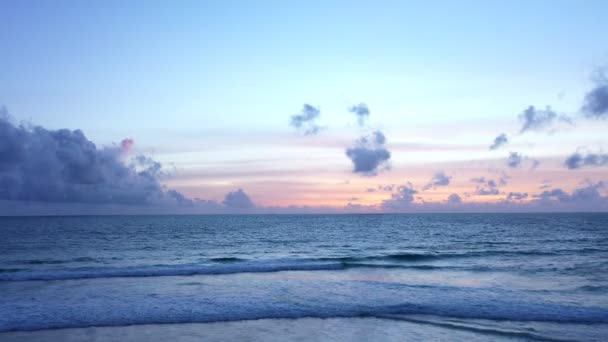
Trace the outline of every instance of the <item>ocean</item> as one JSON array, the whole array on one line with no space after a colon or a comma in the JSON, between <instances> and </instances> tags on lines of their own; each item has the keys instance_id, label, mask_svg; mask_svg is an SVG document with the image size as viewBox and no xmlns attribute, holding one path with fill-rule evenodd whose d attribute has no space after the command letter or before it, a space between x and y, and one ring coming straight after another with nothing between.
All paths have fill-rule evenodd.
<instances>
[{"instance_id":1,"label":"ocean","mask_svg":"<svg viewBox=\"0 0 608 342\"><path fill-rule=\"evenodd\" d=\"M608 337L608 214L389 214L385 215L273 215L0 217L0 341L167 341L290 341L331 340L342 341L497 341L605 341Z\"/></svg>"}]
</instances>

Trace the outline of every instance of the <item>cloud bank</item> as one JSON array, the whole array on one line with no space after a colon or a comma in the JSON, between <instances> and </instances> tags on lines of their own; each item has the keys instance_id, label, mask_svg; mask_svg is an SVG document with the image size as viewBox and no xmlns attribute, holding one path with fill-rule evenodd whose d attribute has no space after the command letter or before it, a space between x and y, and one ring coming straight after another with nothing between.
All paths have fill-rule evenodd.
<instances>
[{"instance_id":1,"label":"cloud bank","mask_svg":"<svg viewBox=\"0 0 608 342\"><path fill-rule=\"evenodd\" d=\"M39 126L13 124L6 113L0 113L0 215L109 214L218 213L236 212L256 207L249 196L241 189L228 193L221 204L212 200L191 199L176 190L163 186L160 181L167 176L160 163L144 155L131 155L135 141L130 138L124 139L120 143L99 148L92 141L88 140L82 131L65 129L49 130Z\"/></svg>"},{"instance_id":2,"label":"cloud bank","mask_svg":"<svg viewBox=\"0 0 608 342\"><path fill-rule=\"evenodd\" d=\"M159 180L162 175L161 164L143 156L134 157L128 165L124 162L133 144L133 139L124 139L121 144L99 148L85 136L82 131L65 129L49 130L39 126L15 125L4 115L0 120L0 199L23 201L99 203L140 204L163 203L186 203L182 195L174 191L170 192L160 184Z\"/></svg>"}]
</instances>

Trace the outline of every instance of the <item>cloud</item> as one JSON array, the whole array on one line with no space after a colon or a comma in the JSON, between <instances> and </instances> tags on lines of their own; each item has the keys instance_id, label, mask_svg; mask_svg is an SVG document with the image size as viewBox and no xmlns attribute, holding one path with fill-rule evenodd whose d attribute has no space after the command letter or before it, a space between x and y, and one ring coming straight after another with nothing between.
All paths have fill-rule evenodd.
<instances>
[{"instance_id":1,"label":"cloud","mask_svg":"<svg viewBox=\"0 0 608 342\"><path fill-rule=\"evenodd\" d=\"M500 193L498 189L496 188L484 188L481 187L477 188L474 194L477 195L482 196L497 195Z\"/></svg>"},{"instance_id":2,"label":"cloud","mask_svg":"<svg viewBox=\"0 0 608 342\"><path fill-rule=\"evenodd\" d=\"M585 95L584 102L582 107L582 111L587 118L605 119L608 118L608 78L601 72L596 82L596 86Z\"/></svg>"},{"instance_id":3,"label":"cloud","mask_svg":"<svg viewBox=\"0 0 608 342\"><path fill-rule=\"evenodd\" d=\"M537 109L533 106L530 106L519 115L520 121L522 121L522 126L519 133L524 133L528 131L540 131L548 127L557 120L560 121L572 124L572 120L564 115L560 116L555 112L548 105L545 110Z\"/></svg>"},{"instance_id":4,"label":"cloud","mask_svg":"<svg viewBox=\"0 0 608 342\"><path fill-rule=\"evenodd\" d=\"M492 179L487 179L484 177L480 177L476 178L473 178L470 180L474 183L478 184L475 190L474 195L484 196L493 195L497 195L500 193L497 187L497 182Z\"/></svg>"},{"instance_id":5,"label":"cloud","mask_svg":"<svg viewBox=\"0 0 608 342\"><path fill-rule=\"evenodd\" d=\"M392 192L395 187L394 183L389 185L378 185L377 188L379 190L388 192Z\"/></svg>"},{"instance_id":6,"label":"cloud","mask_svg":"<svg viewBox=\"0 0 608 342\"><path fill-rule=\"evenodd\" d=\"M318 133L322 128L316 124L315 121L320 115L320 109L309 104L304 104L300 113L291 116L290 121L290 125L298 129L303 131L305 135L314 135Z\"/></svg>"},{"instance_id":7,"label":"cloud","mask_svg":"<svg viewBox=\"0 0 608 342\"><path fill-rule=\"evenodd\" d=\"M137 156L127 164L125 158L135 142L131 139L124 139L121 144L98 148L92 141L88 140L82 131L65 129L49 130L39 126L13 124L6 114L0 116L0 199L16 201L128 204L134 205L168 203L178 204L187 202L183 196L177 192L168 190L160 184L159 179L163 176L161 164L145 156Z\"/></svg>"},{"instance_id":8,"label":"cloud","mask_svg":"<svg viewBox=\"0 0 608 342\"><path fill-rule=\"evenodd\" d=\"M509 192L507 196L507 201L518 200L516 201L522 200L528 198L528 193L514 192Z\"/></svg>"},{"instance_id":9,"label":"cloud","mask_svg":"<svg viewBox=\"0 0 608 342\"><path fill-rule=\"evenodd\" d=\"M508 184L508 181L507 180L509 177L505 175L505 176L500 177L499 180L499 184L502 186L504 186Z\"/></svg>"},{"instance_id":10,"label":"cloud","mask_svg":"<svg viewBox=\"0 0 608 342\"><path fill-rule=\"evenodd\" d=\"M608 165L608 154L594 153L589 153L585 155L579 152L575 152L566 159L564 163L568 169L578 169L587 166L594 166L596 167L601 166Z\"/></svg>"},{"instance_id":11,"label":"cloud","mask_svg":"<svg viewBox=\"0 0 608 342\"><path fill-rule=\"evenodd\" d=\"M345 153L350 158L353 163L353 172L371 176L375 176L381 167L388 168L388 162L391 156L390 152L384 146L386 139L383 133L379 131L375 131L371 135L362 137L356 140L353 147L346 149Z\"/></svg>"},{"instance_id":12,"label":"cloud","mask_svg":"<svg viewBox=\"0 0 608 342\"><path fill-rule=\"evenodd\" d=\"M477 178L472 178L470 181L475 183L484 184L486 181L485 177L475 177Z\"/></svg>"},{"instance_id":13,"label":"cloud","mask_svg":"<svg viewBox=\"0 0 608 342\"><path fill-rule=\"evenodd\" d=\"M524 157L520 154L516 152L510 152L510 154L507 160L507 165L512 168L516 168L520 166L522 164L523 160Z\"/></svg>"},{"instance_id":14,"label":"cloud","mask_svg":"<svg viewBox=\"0 0 608 342\"><path fill-rule=\"evenodd\" d=\"M241 188L237 190L226 194L224 199L222 203L228 208L241 209L250 209L254 207L254 203L252 202L250 198Z\"/></svg>"},{"instance_id":15,"label":"cloud","mask_svg":"<svg viewBox=\"0 0 608 342\"><path fill-rule=\"evenodd\" d=\"M134 141L132 138L126 138L121 141L120 145L122 152L126 154L131 153L135 142Z\"/></svg>"},{"instance_id":16,"label":"cloud","mask_svg":"<svg viewBox=\"0 0 608 342\"><path fill-rule=\"evenodd\" d=\"M449 195L446 202L449 204L458 204L462 203L462 197L455 193L453 193Z\"/></svg>"},{"instance_id":17,"label":"cloud","mask_svg":"<svg viewBox=\"0 0 608 342\"><path fill-rule=\"evenodd\" d=\"M389 210L399 209L405 206L409 206L415 200L414 195L418 193L418 191L414 189L412 183L408 183L405 185L399 186L394 193L391 194L391 198L383 201L382 207Z\"/></svg>"},{"instance_id":18,"label":"cloud","mask_svg":"<svg viewBox=\"0 0 608 342\"><path fill-rule=\"evenodd\" d=\"M369 117L370 113L368 106L364 103L360 103L360 104L348 108L348 111L355 114L357 117L359 125L362 126L364 125L366 119Z\"/></svg>"},{"instance_id":19,"label":"cloud","mask_svg":"<svg viewBox=\"0 0 608 342\"><path fill-rule=\"evenodd\" d=\"M501 134L495 138L493 144L488 148L491 150L495 150L506 144L508 141L507 135L503 133Z\"/></svg>"},{"instance_id":20,"label":"cloud","mask_svg":"<svg viewBox=\"0 0 608 342\"><path fill-rule=\"evenodd\" d=\"M435 187L442 186L446 186L450 184L450 179L453 177L447 175L442 171L435 173L433 177L429 183L423 187L423 190L427 190Z\"/></svg>"},{"instance_id":21,"label":"cloud","mask_svg":"<svg viewBox=\"0 0 608 342\"><path fill-rule=\"evenodd\" d=\"M606 197L603 197L598 190L605 188L605 183L601 181L596 183L591 183L584 187L576 189L569 194L565 191L559 188L550 190L543 191L541 194L534 196L540 201L546 202L551 201L564 203L575 202L581 203L592 202L599 202L603 203L608 202Z\"/></svg>"},{"instance_id":22,"label":"cloud","mask_svg":"<svg viewBox=\"0 0 608 342\"><path fill-rule=\"evenodd\" d=\"M538 160L533 160L532 163L533 163L531 167L531 170L534 170L539 167L541 162Z\"/></svg>"}]
</instances>

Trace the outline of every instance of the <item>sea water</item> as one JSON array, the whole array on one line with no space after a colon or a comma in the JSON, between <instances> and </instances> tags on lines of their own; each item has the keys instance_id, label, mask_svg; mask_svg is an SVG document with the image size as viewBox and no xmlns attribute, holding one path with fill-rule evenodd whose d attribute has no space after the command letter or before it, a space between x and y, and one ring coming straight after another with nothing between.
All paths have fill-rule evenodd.
<instances>
[{"instance_id":1,"label":"sea water","mask_svg":"<svg viewBox=\"0 0 608 342\"><path fill-rule=\"evenodd\" d=\"M608 214L425 214L417 215L284 215L14 217L0 218L0 340L14 341L83 340L257 340L261 341L308 340L443 340L447 341L524 340L605 341L608 335Z\"/></svg>"}]
</instances>

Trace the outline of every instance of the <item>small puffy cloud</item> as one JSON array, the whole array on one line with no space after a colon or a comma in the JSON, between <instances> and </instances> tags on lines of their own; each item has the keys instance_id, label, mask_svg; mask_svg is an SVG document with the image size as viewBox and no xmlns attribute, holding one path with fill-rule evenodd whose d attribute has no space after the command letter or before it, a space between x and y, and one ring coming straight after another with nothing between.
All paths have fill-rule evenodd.
<instances>
[{"instance_id":1,"label":"small puffy cloud","mask_svg":"<svg viewBox=\"0 0 608 342\"><path fill-rule=\"evenodd\" d=\"M520 154L516 152L510 152L510 154L507 160L507 165L512 168L516 168L520 166L522 164L523 160L524 157Z\"/></svg>"},{"instance_id":2,"label":"small puffy cloud","mask_svg":"<svg viewBox=\"0 0 608 342\"><path fill-rule=\"evenodd\" d=\"M414 195L418 193L418 191L414 189L412 183L407 183L406 185L398 186L395 192L391 194L391 198L382 202L382 207L386 209L391 210L402 208L402 207L411 205L415 199Z\"/></svg>"},{"instance_id":3,"label":"small puffy cloud","mask_svg":"<svg viewBox=\"0 0 608 342\"><path fill-rule=\"evenodd\" d=\"M478 187L474 193L476 195L483 196L496 195L500 194L499 190L496 188L488 188Z\"/></svg>"},{"instance_id":4,"label":"small puffy cloud","mask_svg":"<svg viewBox=\"0 0 608 342\"><path fill-rule=\"evenodd\" d=\"M449 204L458 204L462 203L462 197L455 193L453 193L449 195L446 201Z\"/></svg>"},{"instance_id":5,"label":"small puffy cloud","mask_svg":"<svg viewBox=\"0 0 608 342\"><path fill-rule=\"evenodd\" d=\"M568 117L559 115L548 106L544 110L538 109L533 106L529 106L527 109L522 112L519 116L520 121L522 122L522 126L519 133L524 133L528 131L540 131L551 126L555 121L560 121L572 124L572 120Z\"/></svg>"},{"instance_id":6,"label":"small puffy cloud","mask_svg":"<svg viewBox=\"0 0 608 342\"><path fill-rule=\"evenodd\" d=\"M534 170L539 167L541 162L538 160L533 160L532 163L531 170Z\"/></svg>"},{"instance_id":7,"label":"small puffy cloud","mask_svg":"<svg viewBox=\"0 0 608 342\"><path fill-rule=\"evenodd\" d=\"M501 134L495 138L493 144L488 148L491 150L495 150L506 144L508 141L507 135L503 133Z\"/></svg>"},{"instance_id":8,"label":"small puffy cloud","mask_svg":"<svg viewBox=\"0 0 608 342\"><path fill-rule=\"evenodd\" d=\"M451 176L448 176L442 171L435 173L433 177L429 183L423 187L423 190L427 190L436 187L442 186L446 186L450 184Z\"/></svg>"},{"instance_id":9,"label":"small puffy cloud","mask_svg":"<svg viewBox=\"0 0 608 342\"><path fill-rule=\"evenodd\" d=\"M368 106L364 103L360 103L360 104L355 105L348 108L348 111L355 114L357 117L359 125L362 126L365 124L365 120L369 117L370 113Z\"/></svg>"},{"instance_id":10,"label":"small puffy cloud","mask_svg":"<svg viewBox=\"0 0 608 342\"><path fill-rule=\"evenodd\" d=\"M309 104L304 104L300 113L292 115L290 119L290 125L298 129L303 131L305 135L314 135L318 133L321 129L315 122L320 115L320 109Z\"/></svg>"},{"instance_id":11,"label":"small puffy cloud","mask_svg":"<svg viewBox=\"0 0 608 342\"><path fill-rule=\"evenodd\" d=\"M495 180L491 179L487 179L484 177L480 177L476 178L472 178L471 181L477 184L474 194L480 196L497 195L500 193Z\"/></svg>"},{"instance_id":12,"label":"small puffy cloud","mask_svg":"<svg viewBox=\"0 0 608 342\"><path fill-rule=\"evenodd\" d=\"M564 163L568 169L577 169L588 166L595 167L601 166L608 165L608 154L594 153L583 154L578 152L575 152L566 159Z\"/></svg>"},{"instance_id":13,"label":"small puffy cloud","mask_svg":"<svg viewBox=\"0 0 608 342\"><path fill-rule=\"evenodd\" d=\"M515 200L518 201L528 198L528 193L514 192L509 192L507 196L507 201L511 201Z\"/></svg>"},{"instance_id":14,"label":"small puffy cloud","mask_svg":"<svg viewBox=\"0 0 608 342\"><path fill-rule=\"evenodd\" d=\"M383 133L379 131L375 131L371 135L362 137L356 140L354 146L348 148L345 152L353 164L353 172L371 176L376 175L380 168L388 168L388 162L391 156L390 152L385 147L386 138Z\"/></svg>"},{"instance_id":15,"label":"small puffy cloud","mask_svg":"<svg viewBox=\"0 0 608 342\"><path fill-rule=\"evenodd\" d=\"M381 191L392 192L395 187L394 183L389 185L378 185L377 189Z\"/></svg>"},{"instance_id":16,"label":"small puffy cloud","mask_svg":"<svg viewBox=\"0 0 608 342\"><path fill-rule=\"evenodd\" d=\"M474 177L476 178L471 178L471 182L475 183L482 184L486 183L486 181L485 177Z\"/></svg>"},{"instance_id":17,"label":"small puffy cloud","mask_svg":"<svg viewBox=\"0 0 608 342\"><path fill-rule=\"evenodd\" d=\"M586 117L590 118L603 119L608 118L608 78L605 74L601 73L597 79L595 87L586 94L584 100L582 111Z\"/></svg>"},{"instance_id":18,"label":"small puffy cloud","mask_svg":"<svg viewBox=\"0 0 608 342\"><path fill-rule=\"evenodd\" d=\"M241 188L237 190L226 194L224 199L222 203L228 208L239 209L249 209L254 207L254 204L250 198Z\"/></svg>"}]
</instances>

